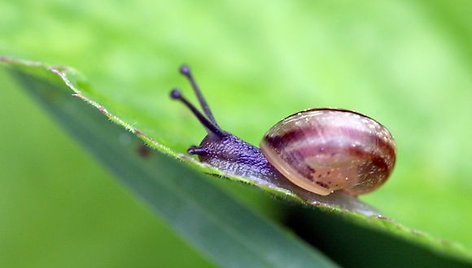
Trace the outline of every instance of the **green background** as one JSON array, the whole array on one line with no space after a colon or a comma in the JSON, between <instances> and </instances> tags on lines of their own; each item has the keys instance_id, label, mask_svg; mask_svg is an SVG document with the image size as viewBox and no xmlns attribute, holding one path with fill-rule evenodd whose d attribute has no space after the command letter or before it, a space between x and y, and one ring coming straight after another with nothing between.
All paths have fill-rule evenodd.
<instances>
[{"instance_id":1,"label":"green background","mask_svg":"<svg viewBox=\"0 0 472 268\"><path fill-rule=\"evenodd\" d=\"M184 61L192 66L221 125L254 144L272 124L290 113L310 107L343 107L370 115L389 127L398 142L398 162L391 180L379 190L362 198L399 222L446 239L457 241L472 250L471 215L469 205L472 201L471 159L472 153L472 75L472 22L470 18L472 7L469 1L340 1L335 4L328 1L227 1L173 2L139 1L76 2L66 1L1 1L0 6L0 54L9 55L76 67L86 75L95 88L117 103L116 112L158 140L183 152L188 145L198 143L204 133L188 112L168 99L168 90L174 86L182 86L187 93L189 88L175 70ZM173 234L172 230L116 182L51 121L4 73L0 72L1 138L0 149L0 266L5 267L153 267L160 265L210 266L206 259ZM251 192L251 199L261 198L262 203L271 203L263 194Z\"/></svg>"}]
</instances>

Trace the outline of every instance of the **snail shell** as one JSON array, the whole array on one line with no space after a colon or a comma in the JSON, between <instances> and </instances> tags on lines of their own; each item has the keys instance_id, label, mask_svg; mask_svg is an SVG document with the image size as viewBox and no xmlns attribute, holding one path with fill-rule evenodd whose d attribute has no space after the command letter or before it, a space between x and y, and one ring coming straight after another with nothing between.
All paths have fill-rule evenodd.
<instances>
[{"instance_id":1,"label":"snail shell","mask_svg":"<svg viewBox=\"0 0 472 268\"><path fill-rule=\"evenodd\" d=\"M384 183L389 176L395 164L396 154L395 142L390 132L378 122L364 115L347 110L323 108L308 110L294 114L282 120L270 129L265 135L260 145L261 151L272 165L291 182L304 189L322 195L327 195L337 190L341 190L351 195L357 195L373 191Z\"/></svg>"}]
</instances>

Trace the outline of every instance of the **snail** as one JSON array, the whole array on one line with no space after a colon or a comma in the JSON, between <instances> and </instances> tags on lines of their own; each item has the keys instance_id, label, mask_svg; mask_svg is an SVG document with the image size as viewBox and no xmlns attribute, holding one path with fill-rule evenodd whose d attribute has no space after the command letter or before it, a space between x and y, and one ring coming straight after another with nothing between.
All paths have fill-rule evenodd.
<instances>
[{"instance_id":1,"label":"snail","mask_svg":"<svg viewBox=\"0 0 472 268\"><path fill-rule=\"evenodd\" d=\"M322 108L309 109L290 115L273 126L264 136L260 144L260 149L225 131L218 124L209 107L188 66L182 65L179 72L185 76L191 85L202 109L203 113L187 100L178 88L174 88L170 94L172 99L180 101L189 109L205 128L207 133L199 146L191 146L188 150L189 155L197 155L201 162L206 163L228 173L241 176L262 176L279 182L286 179L291 183L307 191L320 195L328 195L336 191L341 191L353 196L370 192L378 188L387 180L393 169L396 157L396 145L391 133L382 125L373 119L363 114L344 109Z\"/></svg>"}]
</instances>

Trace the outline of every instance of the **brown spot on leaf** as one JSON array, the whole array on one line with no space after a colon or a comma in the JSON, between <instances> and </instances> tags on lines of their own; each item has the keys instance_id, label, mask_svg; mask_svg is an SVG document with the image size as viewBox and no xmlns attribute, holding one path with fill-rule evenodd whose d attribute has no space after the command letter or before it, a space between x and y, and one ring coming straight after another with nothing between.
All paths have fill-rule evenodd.
<instances>
[{"instance_id":1,"label":"brown spot on leaf","mask_svg":"<svg viewBox=\"0 0 472 268\"><path fill-rule=\"evenodd\" d=\"M141 157L146 158L150 157L151 153L151 149L147 146L144 144L140 144L137 148L137 152Z\"/></svg>"}]
</instances>

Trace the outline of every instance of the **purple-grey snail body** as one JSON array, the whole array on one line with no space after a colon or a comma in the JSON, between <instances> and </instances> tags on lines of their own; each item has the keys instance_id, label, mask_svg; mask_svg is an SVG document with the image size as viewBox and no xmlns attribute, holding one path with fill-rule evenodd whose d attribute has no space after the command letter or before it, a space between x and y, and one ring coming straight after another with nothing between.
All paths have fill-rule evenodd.
<instances>
[{"instance_id":1,"label":"purple-grey snail body","mask_svg":"<svg viewBox=\"0 0 472 268\"><path fill-rule=\"evenodd\" d=\"M194 78L188 66L184 65L179 70L190 82L202 109L203 114L185 98L177 88L171 91L172 98L180 101L188 107L206 129L208 133L199 146L191 146L188 150L189 154L198 156L200 161L232 174L243 176L258 175L275 180L287 179L292 183L303 189L319 195L328 195L336 191L342 191L355 196L373 191L383 184L392 172L396 157L396 148L394 140L390 132L381 124L369 117L359 113L342 109L319 108L302 111L291 115L282 120L272 127L264 136L260 144L260 149L221 129L215 119Z\"/></svg>"}]
</instances>

